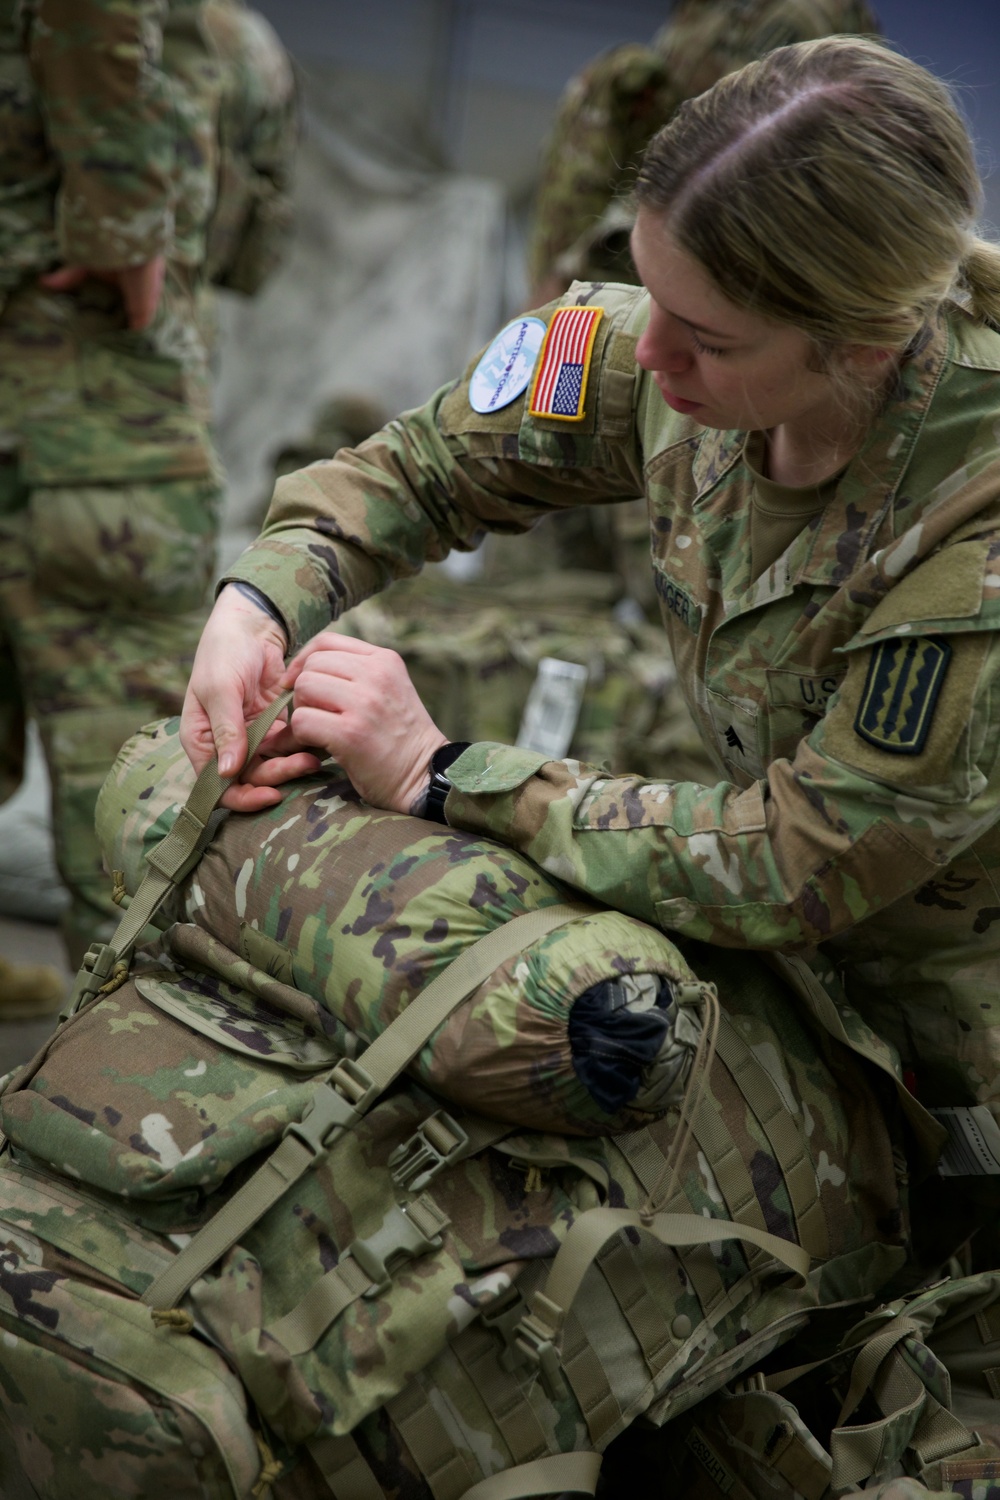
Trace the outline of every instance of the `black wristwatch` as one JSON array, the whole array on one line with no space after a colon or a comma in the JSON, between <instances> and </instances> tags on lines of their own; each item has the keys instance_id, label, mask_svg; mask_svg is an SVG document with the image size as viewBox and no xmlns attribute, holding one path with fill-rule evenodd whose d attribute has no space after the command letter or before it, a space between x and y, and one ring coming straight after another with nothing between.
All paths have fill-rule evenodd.
<instances>
[{"instance_id":1,"label":"black wristwatch","mask_svg":"<svg viewBox=\"0 0 1000 1500\"><path fill-rule=\"evenodd\" d=\"M419 815L425 819L447 826L444 808L446 800L452 784L447 772L448 767L469 747L470 742L449 742L439 747L432 757L430 764L430 780Z\"/></svg>"}]
</instances>

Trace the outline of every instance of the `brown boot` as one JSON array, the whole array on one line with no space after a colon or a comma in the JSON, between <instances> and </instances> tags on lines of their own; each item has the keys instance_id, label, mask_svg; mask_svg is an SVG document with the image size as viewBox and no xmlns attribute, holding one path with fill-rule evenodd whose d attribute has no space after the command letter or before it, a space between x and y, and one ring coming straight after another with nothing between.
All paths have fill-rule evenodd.
<instances>
[{"instance_id":1,"label":"brown boot","mask_svg":"<svg viewBox=\"0 0 1000 1500\"><path fill-rule=\"evenodd\" d=\"M65 985L57 971L50 966L37 964L14 964L0 956L0 1021L26 1020L50 1014L58 1008L65 995Z\"/></svg>"}]
</instances>

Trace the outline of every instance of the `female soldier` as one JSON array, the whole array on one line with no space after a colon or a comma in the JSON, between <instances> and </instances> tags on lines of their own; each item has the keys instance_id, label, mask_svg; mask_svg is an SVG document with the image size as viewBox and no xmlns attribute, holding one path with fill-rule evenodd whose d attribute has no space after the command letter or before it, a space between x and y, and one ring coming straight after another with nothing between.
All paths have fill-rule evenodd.
<instances>
[{"instance_id":1,"label":"female soldier","mask_svg":"<svg viewBox=\"0 0 1000 1500\"><path fill-rule=\"evenodd\" d=\"M897 1045L927 1105L1000 1107L998 965L1000 950L1000 644L1000 334L1000 251L973 236L980 191L969 138L943 86L919 67L871 42L834 38L777 50L687 104L651 145L640 177L633 253L647 291L579 284L560 305L512 325L470 375L360 448L281 481L263 535L233 570L203 639L185 707L185 745L199 766L217 745L224 773L242 763L244 721L277 691L284 659L343 609L454 546L473 547L484 528L525 531L548 509L647 496L654 573L667 636L693 713L720 767L717 785L646 781L495 744L452 747L426 715L395 655L328 633L313 639L288 670L297 695L290 725L229 799L245 810L277 800L279 782L316 762L296 748L316 744L336 755L368 801L494 835L600 901L680 933L725 946L800 951L834 995L840 986L873 1027Z\"/></svg>"}]
</instances>

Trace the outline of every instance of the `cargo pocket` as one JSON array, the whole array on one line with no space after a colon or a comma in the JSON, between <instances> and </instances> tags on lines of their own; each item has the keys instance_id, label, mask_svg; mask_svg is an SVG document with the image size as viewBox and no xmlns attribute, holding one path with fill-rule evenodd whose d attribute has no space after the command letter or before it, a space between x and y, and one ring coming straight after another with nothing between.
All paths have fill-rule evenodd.
<instances>
[{"instance_id":1,"label":"cargo pocket","mask_svg":"<svg viewBox=\"0 0 1000 1500\"><path fill-rule=\"evenodd\" d=\"M204 602L214 572L220 492L213 479L177 479L154 483L92 484L37 486L30 497L30 543L38 589L49 596L85 608L103 608L127 614L172 614L196 609Z\"/></svg>"}]
</instances>

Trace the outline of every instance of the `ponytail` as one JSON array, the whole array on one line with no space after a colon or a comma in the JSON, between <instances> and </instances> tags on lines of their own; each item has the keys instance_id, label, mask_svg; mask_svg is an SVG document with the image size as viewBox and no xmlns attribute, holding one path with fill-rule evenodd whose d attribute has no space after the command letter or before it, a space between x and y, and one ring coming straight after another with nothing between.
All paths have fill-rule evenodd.
<instances>
[{"instance_id":1,"label":"ponytail","mask_svg":"<svg viewBox=\"0 0 1000 1500\"><path fill-rule=\"evenodd\" d=\"M961 263L959 274L959 285L968 295L970 309L976 317L1000 331L1000 245L974 237Z\"/></svg>"}]
</instances>

